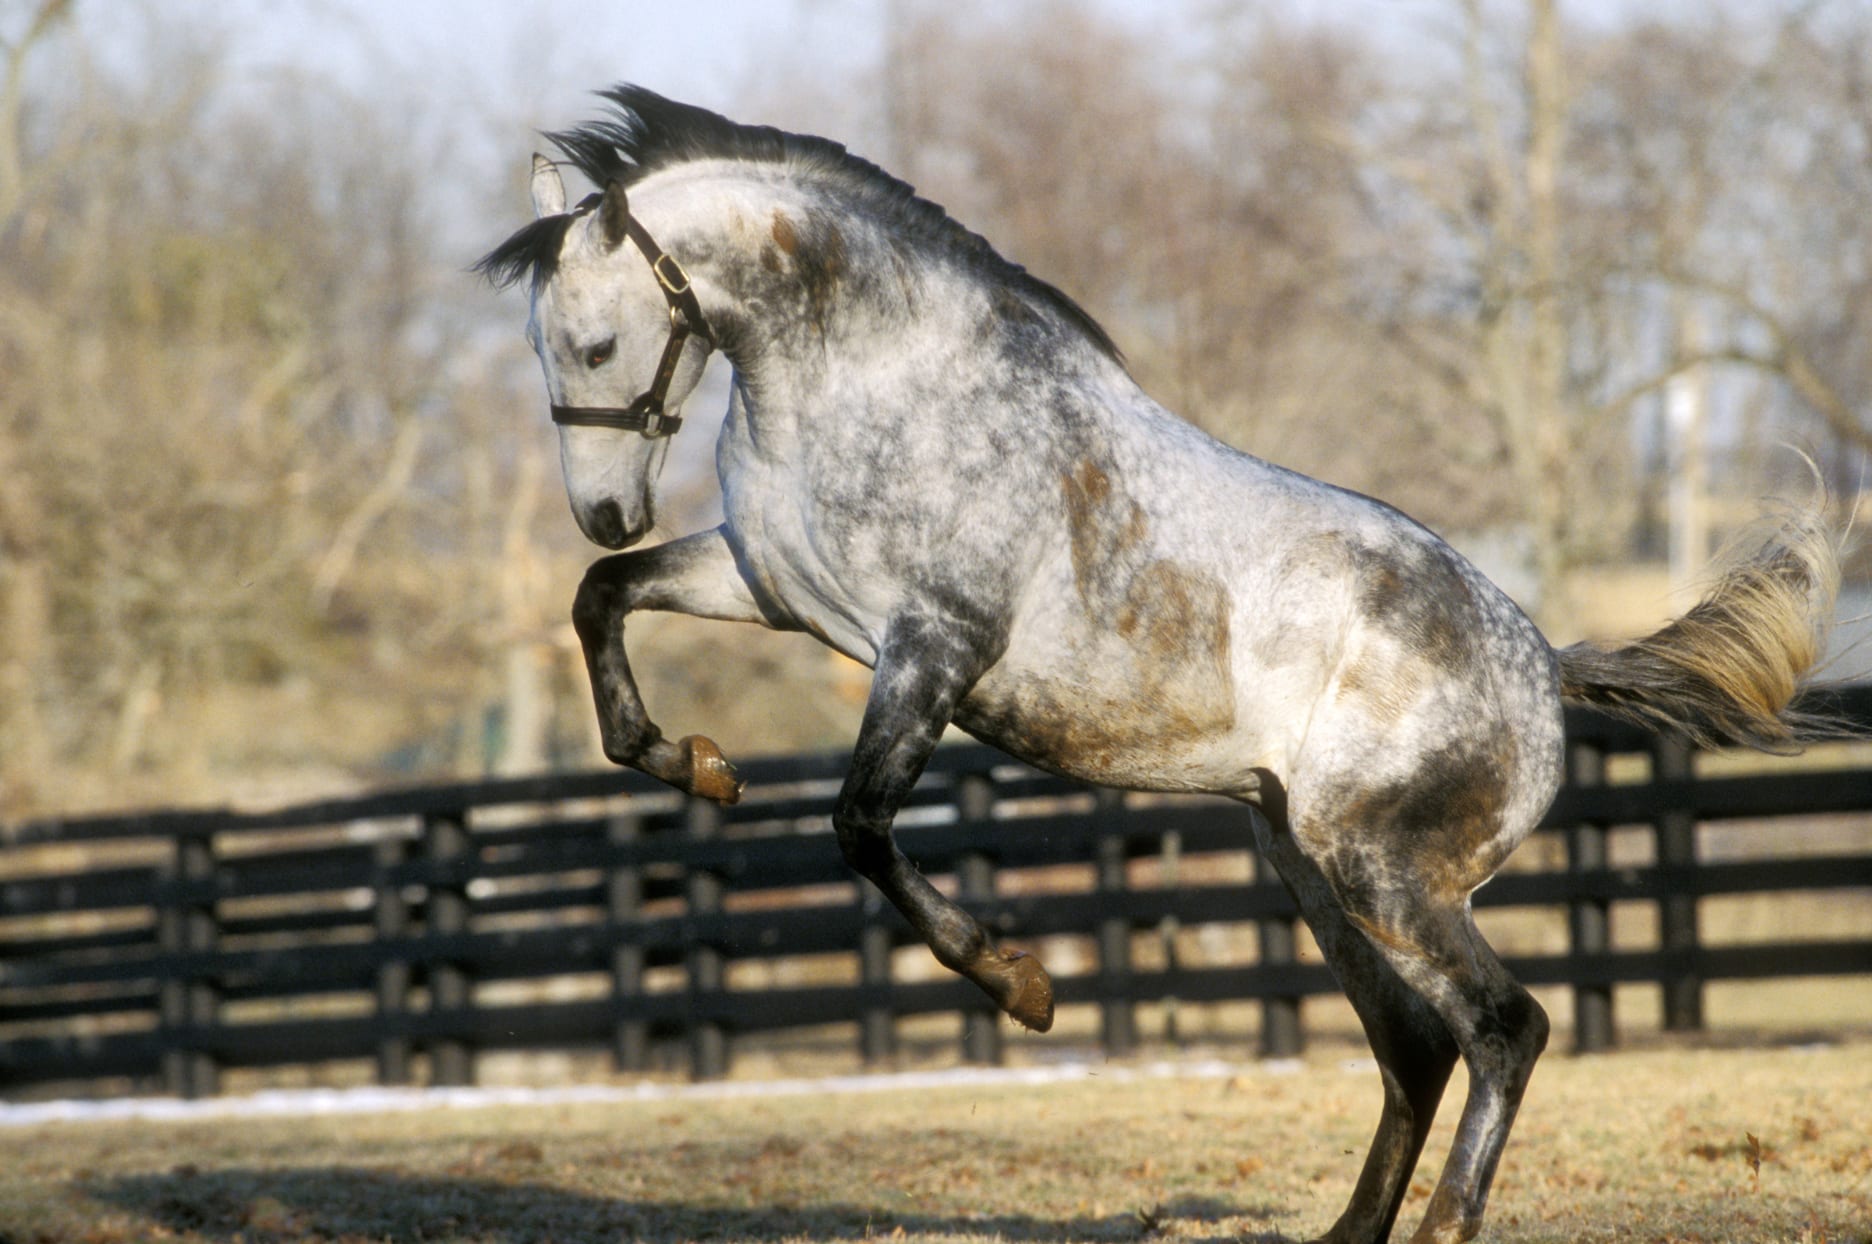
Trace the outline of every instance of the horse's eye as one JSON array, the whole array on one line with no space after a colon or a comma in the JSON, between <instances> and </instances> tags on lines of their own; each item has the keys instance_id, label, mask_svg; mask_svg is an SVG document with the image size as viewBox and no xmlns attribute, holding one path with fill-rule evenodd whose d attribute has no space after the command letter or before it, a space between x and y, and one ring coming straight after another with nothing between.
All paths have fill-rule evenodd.
<instances>
[{"instance_id":1,"label":"horse's eye","mask_svg":"<svg viewBox=\"0 0 1872 1244\"><path fill-rule=\"evenodd\" d=\"M585 360L587 366L594 369L604 364L612 355L615 345L615 338L613 337L596 346L590 348L586 351Z\"/></svg>"}]
</instances>

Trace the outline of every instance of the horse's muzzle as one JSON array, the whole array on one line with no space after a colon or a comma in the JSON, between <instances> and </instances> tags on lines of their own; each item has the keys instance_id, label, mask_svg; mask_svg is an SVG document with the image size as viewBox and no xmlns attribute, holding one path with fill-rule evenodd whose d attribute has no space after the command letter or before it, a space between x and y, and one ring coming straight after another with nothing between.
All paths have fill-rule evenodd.
<instances>
[{"instance_id":1,"label":"horse's muzzle","mask_svg":"<svg viewBox=\"0 0 1872 1244\"><path fill-rule=\"evenodd\" d=\"M615 500L608 499L597 504L581 516L580 526L587 538L605 548L619 551L641 541L652 525L648 520L634 527L626 522L622 506Z\"/></svg>"}]
</instances>

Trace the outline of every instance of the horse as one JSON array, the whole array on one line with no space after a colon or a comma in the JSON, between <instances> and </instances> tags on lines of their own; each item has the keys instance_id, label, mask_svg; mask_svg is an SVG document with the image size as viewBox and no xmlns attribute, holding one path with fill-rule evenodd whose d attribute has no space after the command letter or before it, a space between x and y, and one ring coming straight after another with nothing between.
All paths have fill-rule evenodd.
<instances>
[{"instance_id":1,"label":"horse","mask_svg":"<svg viewBox=\"0 0 1872 1244\"><path fill-rule=\"evenodd\" d=\"M736 122L633 85L615 86L602 117L546 137L598 190L571 207L556 162L533 156L533 219L475 265L497 287L531 282L527 334L543 368L571 509L585 537L611 551L636 545L654 525L656 474L711 350L732 364L731 398L715 451L725 520L716 528L597 559L572 605L607 757L695 795L732 802L741 788L732 766L703 734L668 740L645 712L625 650L625 617L652 609L805 632L875 671L833 820L843 857L901 911L943 965L973 981L1021 1025L1045 1031L1053 1017L1052 981L1035 957L1004 948L925 879L892 839L893 818L951 723L1044 770L1116 788L1219 794L1254 806L1254 846L1277 869L1364 1026L1384 1085L1381 1118L1348 1205L1324 1239L1358 1243L1388 1239L1455 1062L1467 1063L1469 1095L1415 1241L1471 1239L1550 1022L1476 930L1469 899L1538 823L1563 776L1562 701L1573 700L1704 741L1793 748L1798 722L1788 705L1821 653L1838 579L1837 545L1817 506L1791 510L1682 617L1636 643L1551 646L1518 606L1440 538L1390 506L1228 448L1157 404L1134 382L1114 341L1082 308L898 180L831 140Z\"/></svg>"}]
</instances>

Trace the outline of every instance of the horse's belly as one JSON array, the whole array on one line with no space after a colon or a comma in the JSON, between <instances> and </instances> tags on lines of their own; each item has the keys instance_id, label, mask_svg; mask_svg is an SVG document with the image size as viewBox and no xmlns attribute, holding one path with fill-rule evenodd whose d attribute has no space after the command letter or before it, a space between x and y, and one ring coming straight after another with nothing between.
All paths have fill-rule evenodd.
<instances>
[{"instance_id":1,"label":"horse's belly","mask_svg":"<svg viewBox=\"0 0 1872 1244\"><path fill-rule=\"evenodd\" d=\"M979 681L956 715L962 727L1044 768L1089 781L1137 789L1248 792L1257 787L1252 770L1269 755L1262 687L1256 686L1253 708L1242 695L1243 662L1252 662L1259 635L1222 567L1195 540L1147 541L1155 527L1140 508L1118 503L1119 485L1098 475L1076 485L1089 499L1078 505L1071 547L1041 566L1026 584L1002 659Z\"/></svg>"},{"instance_id":2,"label":"horse's belly","mask_svg":"<svg viewBox=\"0 0 1872 1244\"><path fill-rule=\"evenodd\" d=\"M1212 629L1200 608L1177 624L1164 619L1123 629L1045 654L1015 650L976 685L955 716L963 728L1042 768L1097 783L1143 790L1252 791L1257 748L1255 723L1241 719L1225 626Z\"/></svg>"}]
</instances>

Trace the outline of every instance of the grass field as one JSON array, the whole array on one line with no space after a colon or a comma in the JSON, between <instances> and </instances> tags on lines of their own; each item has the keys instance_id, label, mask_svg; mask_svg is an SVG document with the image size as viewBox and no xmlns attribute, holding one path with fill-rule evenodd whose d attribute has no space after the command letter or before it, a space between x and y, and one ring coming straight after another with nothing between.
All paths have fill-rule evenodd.
<instances>
[{"instance_id":1,"label":"grass field","mask_svg":"<svg viewBox=\"0 0 1872 1244\"><path fill-rule=\"evenodd\" d=\"M1304 1239L1328 1226L1353 1182L1378 1105L1373 1067L1317 1053L1300 1066L1247 1066L1231 1078L1156 1078L1113 1063L1057 1085L965 1084L859 1093L442 1110L365 1116L55 1124L0 1130L0 1244L101 1244L158 1239L191 1242L525 1242L741 1240L1064 1241ZM1797 1048L1659 1049L1586 1060L1556 1056L1543 1063L1498 1180L1485 1239L1504 1241L1872 1241L1872 1044L1852 1043ZM1452 1097L1405 1211L1405 1229L1421 1210L1456 1113Z\"/></svg>"}]
</instances>

